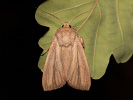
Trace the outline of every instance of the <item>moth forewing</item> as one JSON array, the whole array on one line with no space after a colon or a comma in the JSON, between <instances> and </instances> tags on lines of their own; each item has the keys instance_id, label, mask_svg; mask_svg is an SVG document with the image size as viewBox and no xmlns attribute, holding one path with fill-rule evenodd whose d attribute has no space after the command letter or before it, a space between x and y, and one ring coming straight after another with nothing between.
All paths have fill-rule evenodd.
<instances>
[{"instance_id":1,"label":"moth forewing","mask_svg":"<svg viewBox=\"0 0 133 100\"><path fill-rule=\"evenodd\" d=\"M65 84L65 79L64 81L63 75L64 71L61 62L62 64L61 59L60 55L61 57L60 51L61 53L61 49L58 42L57 43L57 39L56 36L54 36L51 44L49 50L45 63L44 68L42 80L42 84L44 91L48 91L61 87Z\"/></svg>"},{"instance_id":2,"label":"moth forewing","mask_svg":"<svg viewBox=\"0 0 133 100\"><path fill-rule=\"evenodd\" d=\"M70 69L68 76L68 81L67 81L69 85L77 89L84 90L89 90L91 83L90 75L89 70L89 69L86 57L85 58L84 50L82 45L83 43L82 38L76 36L76 37L73 48L73 56L72 60L73 59L71 64Z\"/></svg>"}]
</instances>

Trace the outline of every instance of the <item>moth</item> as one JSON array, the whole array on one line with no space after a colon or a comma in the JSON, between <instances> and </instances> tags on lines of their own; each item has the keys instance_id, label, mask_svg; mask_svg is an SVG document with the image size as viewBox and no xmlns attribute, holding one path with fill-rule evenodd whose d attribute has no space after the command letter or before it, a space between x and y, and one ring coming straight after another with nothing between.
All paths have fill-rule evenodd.
<instances>
[{"instance_id":1,"label":"moth","mask_svg":"<svg viewBox=\"0 0 133 100\"><path fill-rule=\"evenodd\" d=\"M71 27L68 22L64 22L62 28L57 29L57 30L54 36L53 36L51 44L48 50L48 54L45 61L43 73L42 80L42 84L44 91L49 91L62 87L67 83L70 86L76 89L83 90L89 90L91 85L91 80L90 75L89 68L85 54L84 49L84 44L83 39L79 36L77 34L77 30ZM45 12L45 13L49 14L58 19L57 17L49 13Z\"/></svg>"}]
</instances>

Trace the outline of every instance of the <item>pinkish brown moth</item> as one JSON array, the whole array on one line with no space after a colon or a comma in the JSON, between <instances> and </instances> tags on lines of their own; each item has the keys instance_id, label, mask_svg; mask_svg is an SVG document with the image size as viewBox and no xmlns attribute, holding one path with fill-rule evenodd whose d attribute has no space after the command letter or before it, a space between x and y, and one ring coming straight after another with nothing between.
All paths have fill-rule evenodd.
<instances>
[{"instance_id":1,"label":"pinkish brown moth","mask_svg":"<svg viewBox=\"0 0 133 100\"><path fill-rule=\"evenodd\" d=\"M48 50L48 54L45 62L44 67L42 79L42 84L44 91L48 91L56 89L61 87L67 83L72 87L76 89L83 90L89 90L91 85L91 80L90 75L89 68L85 54L84 49L84 44L83 39L79 36L77 34L77 30L73 28L72 29L67 21L66 23L62 23L64 24L63 27L58 29L52 39L51 45L50 46ZM45 12L45 13L49 14L58 19L57 17L49 13ZM62 22L60 19L59 20Z\"/></svg>"}]
</instances>

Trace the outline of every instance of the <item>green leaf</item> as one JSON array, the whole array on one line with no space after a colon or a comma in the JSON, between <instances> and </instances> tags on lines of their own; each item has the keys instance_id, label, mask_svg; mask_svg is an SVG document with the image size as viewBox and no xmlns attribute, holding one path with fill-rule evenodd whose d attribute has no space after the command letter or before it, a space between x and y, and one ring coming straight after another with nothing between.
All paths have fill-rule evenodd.
<instances>
[{"instance_id":1,"label":"green leaf","mask_svg":"<svg viewBox=\"0 0 133 100\"><path fill-rule=\"evenodd\" d=\"M79 29L78 34L79 35L83 38L85 45L85 52L87 59L92 79L97 79L101 78L104 74L108 65L110 56L113 54L115 58L118 63L125 62L129 60L133 53L133 1L131 0L99 0L97 4L96 6L96 1L97 0L48 0L40 5L37 10L35 16L36 19L39 24L50 28L48 32L42 37L41 37L39 41L39 45L44 51L44 52L49 48L52 38L56 31L56 30L62 26L62 24L59 20L54 17L43 12L44 11L45 11L52 14L60 19L65 22L69 22L71 20L75 17L79 15L76 19L72 21L70 25L74 28ZM47 55L46 54L42 56L41 55L38 64L39 68L43 71L43 69L45 61ZM80 27L84 22L90 14L93 8L94 8L94 10L91 15L85 23L80 29ZM84 14L80 15L82 13L86 12L87 10L88 12Z\"/></svg>"}]
</instances>

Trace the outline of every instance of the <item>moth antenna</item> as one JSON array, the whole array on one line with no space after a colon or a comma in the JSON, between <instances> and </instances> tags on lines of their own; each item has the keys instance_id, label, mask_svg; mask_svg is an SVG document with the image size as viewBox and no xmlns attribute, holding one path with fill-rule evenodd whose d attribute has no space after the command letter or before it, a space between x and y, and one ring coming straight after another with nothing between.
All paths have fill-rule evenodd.
<instances>
[{"instance_id":1,"label":"moth antenna","mask_svg":"<svg viewBox=\"0 0 133 100\"><path fill-rule=\"evenodd\" d=\"M88 11L82 13L78 15L71 20L70 19L69 24L75 19L80 16L92 10L93 8Z\"/></svg>"},{"instance_id":2,"label":"moth antenna","mask_svg":"<svg viewBox=\"0 0 133 100\"><path fill-rule=\"evenodd\" d=\"M77 32L82 28L80 27L84 27L83 26L87 21L93 12L95 10L96 6L97 5L99 0L97 0L94 6L89 15L85 20L77 31Z\"/></svg>"},{"instance_id":3,"label":"moth antenna","mask_svg":"<svg viewBox=\"0 0 133 100\"><path fill-rule=\"evenodd\" d=\"M60 19L52 14L42 10L38 8L37 9L41 11L54 17L60 21L62 23L63 23L64 26L64 22Z\"/></svg>"}]
</instances>

